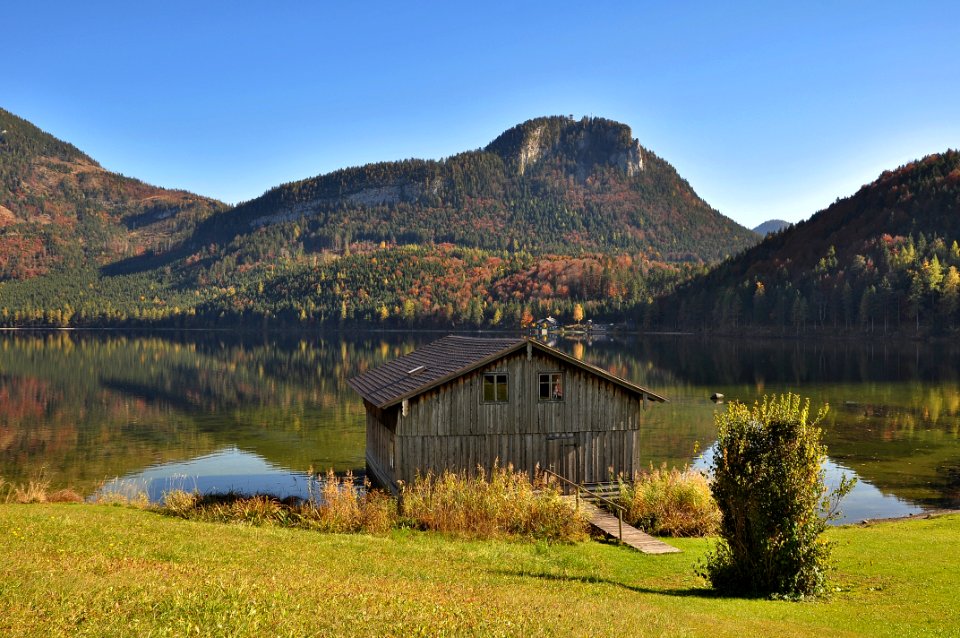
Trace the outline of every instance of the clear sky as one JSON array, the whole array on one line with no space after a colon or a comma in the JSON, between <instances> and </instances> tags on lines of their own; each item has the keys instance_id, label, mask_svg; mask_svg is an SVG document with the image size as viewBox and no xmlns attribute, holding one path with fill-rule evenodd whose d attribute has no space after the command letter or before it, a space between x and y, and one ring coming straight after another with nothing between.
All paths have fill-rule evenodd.
<instances>
[{"instance_id":1,"label":"clear sky","mask_svg":"<svg viewBox=\"0 0 960 638\"><path fill-rule=\"evenodd\" d=\"M960 147L960 2L617 2L302 2L48 2L33 0L0 4L0 105L87 152L105 167L161 186L183 188L232 203L253 198L275 185L366 162L414 157L439 158L483 146L505 129L538 115L563 114L603 116L629 124L640 143L672 163L708 203L748 227L773 217L797 221L876 178L880 172L933 152Z\"/></svg>"}]
</instances>

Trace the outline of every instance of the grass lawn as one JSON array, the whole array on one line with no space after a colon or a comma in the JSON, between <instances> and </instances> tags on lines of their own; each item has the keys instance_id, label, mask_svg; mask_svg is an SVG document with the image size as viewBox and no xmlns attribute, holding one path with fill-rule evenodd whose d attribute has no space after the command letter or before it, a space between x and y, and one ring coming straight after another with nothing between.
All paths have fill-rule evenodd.
<instances>
[{"instance_id":1,"label":"grass lawn","mask_svg":"<svg viewBox=\"0 0 960 638\"><path fill-rule=\"evenodd\" d=\"M714 598L693 572L693 565L709 547L709 540L677 539L684 553L649 557L628 549L596 542L567 545L450 539L436 534L400 531L383 536L325 534L307 531L192 522L125 507L82 505L0 505L0 636L167 636L443 635L708 636L960 636L960 515L830 530L839 567L832 577L832 586L840 589L824 600L800 602Z\"/></svg>"}]
</instances>

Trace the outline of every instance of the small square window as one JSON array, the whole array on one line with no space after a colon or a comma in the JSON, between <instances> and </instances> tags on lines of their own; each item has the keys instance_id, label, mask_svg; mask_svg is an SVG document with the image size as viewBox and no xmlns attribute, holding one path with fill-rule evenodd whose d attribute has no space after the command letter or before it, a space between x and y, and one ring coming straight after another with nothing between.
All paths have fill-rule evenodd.
<instances>
[{"instance_id":1,"label":"small square window","mask_svg":"<svg viewBox=\"0 0 960 638\"><path fill-rule=\"evenodd\" d=\"M485 373L483 379L483 402L488 403L507 403L509 398L508 385L508 375L505 373Z\"/></svg>"},{"instance_id":2,"label":"small square window","mask_svg":"<svg viewBox=\"0 0 960 638\"><path fill-rule=\"evenodd\" d=\"M539 399L542 401L562 401L564 388L563 385L563 374L558 372L552 372L550 373L539 373Z\"/></svg>"}]
</instances>

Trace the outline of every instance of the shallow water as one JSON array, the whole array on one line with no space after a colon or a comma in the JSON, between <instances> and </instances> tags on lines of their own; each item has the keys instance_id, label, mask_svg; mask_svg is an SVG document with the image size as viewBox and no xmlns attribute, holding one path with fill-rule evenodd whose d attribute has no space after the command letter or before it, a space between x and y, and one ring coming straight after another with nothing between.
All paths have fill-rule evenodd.
<instances>
[{"instance_id":1,"label":"shallow water","mask_svg":"<svg viewBox=\"0 0 960 638\"><path fill-rule=\"evenodd\" d=\"M141 489L154 498L174 487L212 491L265 492L303 496L310 470L362 471L364 462L364 416L361 401L345 383L349 377L440 336L436 333L331 335L277 335L200 332L134 335L106 332L6 333L0 334L0 477L18 483L43 473L54 487L69 485L89 494L105 484L117 489ZM843 506L845 520L897 516L932 508L960 507L960 352L942 345L793 341L736 341L675 336L557 343L558 347L669 397L670 403L653 405L643 413L640 457L652 464L706 466L715 434L713 414L724 407L708 400L714 391L745 402L788 389L810 397L814 405L830 403L823 431L831 455L826 467L829 482L846 472L860 481Z\"/></svg>"}]
</instances>

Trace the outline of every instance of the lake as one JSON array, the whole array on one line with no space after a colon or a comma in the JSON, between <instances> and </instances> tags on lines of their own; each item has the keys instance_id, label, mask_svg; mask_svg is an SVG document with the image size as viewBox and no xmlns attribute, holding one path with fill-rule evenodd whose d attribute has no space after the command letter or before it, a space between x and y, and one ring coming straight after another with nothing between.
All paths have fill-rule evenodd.
<instances>
[{"instance_id":1,"label":"lake","mask_svg":"<svg viewBox=\"0 0 960 638\"><path fill-rule=\"evenodd\" d=\"M312 470L363 471L365 437L363 404L345 382L349 377L409 351L445 333L290 334L211 332L127 333L66 331L46 332L0 332L0 478L20 483L43 474L53 487L70 486L86 494L100 489L146 491L154 500L169 489L257 492L306 496ZM724 407L708 400L714 391L748 403L766 394L793 391L831 407L824 423L828 482L845 473L860 480L843 505L844 521L904 515L928 509L960 507L960 349L944 344L779 340L754 341L662 335L558 342L557 347L668 397L671 402L650 406L642 415L640 458L651 464L707 466L715 437L714 412Z\"/></svg>"}]
</instances>

